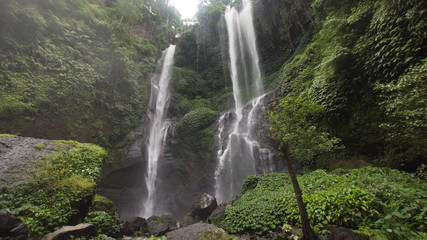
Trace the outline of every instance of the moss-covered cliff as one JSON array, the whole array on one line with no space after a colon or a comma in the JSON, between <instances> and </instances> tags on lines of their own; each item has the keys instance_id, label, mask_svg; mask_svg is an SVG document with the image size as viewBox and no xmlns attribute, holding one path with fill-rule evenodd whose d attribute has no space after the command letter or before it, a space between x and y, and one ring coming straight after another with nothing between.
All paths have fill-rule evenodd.
<instances>
[{"instance_id":1,"label":"moss-covered cliff","mask_svg":"<svg viewBox=\"0 0 427 240\"><path fill-rule=\"evenodd\" d=\"M276 79L279 83L279 96L296 95L311 99L324 107L323 121L318 123L334 135L340 138L348 154L359 154L379 159L374 163L395 167L413 167L426 159L426 152L420 148L427 140L425 133L426 115L425 109L426 85L425 59L426 55L426 26L425 22L426 4L418 1L343 1L319 0L313 2L315 35L303 53L294 57L291 62L283 65L279 75ZM416 100L413 96L419 96Z\"/></svg>"},{"instance_id":2,"label":"moss-covered cliff","mask_svg":"<svg viewBox=\"0 0 427 240\"><path fill-rule=\"evenodd\" d=\"M73 139L94 142L107 146L118 141L133 127L139 122L146 109L148 99L150 82L148 76L153 69L160 53L168 45L175 34L173 27L180 27L179 15L176 10L160 1L78 1L74 0L58 1L45 0L27 1L13 1L1 0L0 7L0 131L29 136L58 139Z\"/></svg>"}]
</instances>

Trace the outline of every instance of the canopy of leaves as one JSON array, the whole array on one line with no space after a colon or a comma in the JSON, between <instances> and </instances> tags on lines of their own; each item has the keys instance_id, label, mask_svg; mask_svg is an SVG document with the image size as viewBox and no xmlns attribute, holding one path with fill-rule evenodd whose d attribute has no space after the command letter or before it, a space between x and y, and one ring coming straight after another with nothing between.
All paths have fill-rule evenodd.
<instances>
[{"instance_id":1,"label":"canopy of leaves","mask_svg":"<svg viewBox=\"0 0 427 240\"><path fill-rule=\"evenodd\" d=\"M271 138L279 143L279 150L284 151L289 151L290 155L297 159L305 165L313 167L313 163L311 162L316 155L332 150L338 142L338 138L330 137L328 133L320 130L314 123L316 119L322 111L322 106L308 100L305 100L300 97L290 97L288 96L278 101L273 110L268 112L268 126Z\"/></svg>"}]
</instances>

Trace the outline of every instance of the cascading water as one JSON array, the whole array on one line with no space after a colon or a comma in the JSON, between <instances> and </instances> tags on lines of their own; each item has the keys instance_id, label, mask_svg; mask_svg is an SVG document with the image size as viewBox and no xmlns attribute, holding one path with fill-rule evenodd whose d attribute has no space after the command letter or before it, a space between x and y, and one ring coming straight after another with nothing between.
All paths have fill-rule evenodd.
<instances>
[{"instance_id":1,"label":"cascading water","mask_svg":"<svg viewBox=\"0 0 427 240\"><path fill-rule=\"evenodd\" d=\"M233 112L226 112L219 118L217 131L219 140L218 145L218 163L215 175L215 193L218 202L222 203L230 200L236 195L241 194L241 185L243 181L248 175L269 173L276 170L274 164L273 155L267 148L262 148L256 139L257 137L254 130L256 123L260 121L260 110L263 104L264 91L259 64L259 57L257 52L255 34L252 15L252 5L250 0L243 0L243 7L240 13L234 8L228 7L225 14L229 40L229 50L231 71L231 75L233 86L233 92L235 103L235 108Z\"/></svg>"},{"instance_id":2,"label":"cascading water","mask_svg":"<svg viewBox=\"0 0 427 240\"><path fill-rule=\"evenodd\" d=\"M163 66L161 72L160 77L153 77L151 80L151 93L148 114L151 119L151 126L147 146L147 171L145 176L145 180L148 193L143 206L143 211L140 215L145 217L149 217L156 213L154 204L155 200L157 173L158 172L157 165L160 155L162 151L170 123L165 120L165 114L167 111L170 101L170 82L172 75L172 71L175 49L176 45L170 45L163 54L164 54Z\"/></svg>"}]
</instances>

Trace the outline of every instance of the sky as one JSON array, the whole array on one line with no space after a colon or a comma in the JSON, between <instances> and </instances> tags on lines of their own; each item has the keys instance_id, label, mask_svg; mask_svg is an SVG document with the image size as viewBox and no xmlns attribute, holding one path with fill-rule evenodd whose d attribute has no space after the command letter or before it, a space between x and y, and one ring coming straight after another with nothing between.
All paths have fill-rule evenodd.
<instances>
[{"instance_id":1,"label":"sky","mask_svg":"<svg viewBox=\"0 0 427 240\"><path fill-rule=\"evenodd\" d=\"M181 17L182 19L189 18L193 17L196 13L197 12L197 8L199 1L200 0L170 0L170 3L168 4L175 6L181 14Z\"/></svg>"}]
</instances>

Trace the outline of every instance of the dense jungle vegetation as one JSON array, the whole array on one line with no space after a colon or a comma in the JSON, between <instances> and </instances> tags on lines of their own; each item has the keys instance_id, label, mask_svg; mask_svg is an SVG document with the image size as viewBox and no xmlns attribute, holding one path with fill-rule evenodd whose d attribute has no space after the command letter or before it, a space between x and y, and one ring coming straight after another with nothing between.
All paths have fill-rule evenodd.
<instances>
[{"instance_id":1,"label":"dense jungle vegetation","mask_svg":"<svg viewBox=\"0 0 427 240\"><path fill-rule=\"evenodd\" d=\"M153 70L162 50L169 45L181 23L179 14L175 8L168 6L165 1L144 0L126 1L79 1L75 0L57 1L50 0L22 1L14 1L2 0L0 12L0 92L0 131L17 133L21 135L55 139L70 139L97 143L109 148L118 141L139 122L146 110L150 87L149 75Z\"/></svg>"},{"instance_id":2,"label":"dense jungle vegetation","mask_svg":"<svg viewBox=\"0 0 427 240\"><path fill-rule=\"evenodd\" d=\"M344 226L373 239L426 239L427 192L425 167L427 155L427 2L414 0L253 0L256 32L265 87L276 94L268 110L270 123L279 125L290 103L298 116L294 125L322 134L328 146L296 149L295 159L306 174L299 177L311 223L317 234L328 234L328 224ZM220 0L201 1L197 15L198 24L183 27L178 12L165 1L145 0L63 0L0 0L0 132L52 139L71 139L94 143L109 148L122 141L124 136L141 121L146 110L150 87L149 74L154 70L161 51L174 41L177 45L172 83L173 98L168 116L178 121L173 146L175 157L184 161L206 160L203 167L214 169L216 156L214 123L218 113L233 107L224 12L228 4L238 7L242 1ZM284 235L298 237L299 217L288 174L271 174L261 177L249 176L243 184L244 194L227 208L224 220L214 223L233 234L248 233L265 234L280 229ZM65 146L75 149L63 157L65 165L46 165L36 184L46 184L45 175L73 191L65 193L52 189L61 204L49 213L38 206L46 195L21 197L29 191L27 185L15 192L4 192L0 201L28 222L33 236L40 236L68 222L73 217L72 202L94 194L94 176L66 175L60 172L75 163L73 155L92 150L81 150L82 146L64 142ZM97 223L104 234L117 233L118 220L113 211L94 209L86 217L87 221ZM276 137L295 143L306 137L298 134ZM81 164L97 171L102 161L97 158L95 162ZM82 178L85 185L73 186L73 178ZM107 199L97 195L96 200L112 208ZM19 200L12 205L4 203L15 197ZM95 153L105 157L105 152L96 148ZM63 204L63 197L68 197L71 203Z\"/></svg>"}]
</instances>

